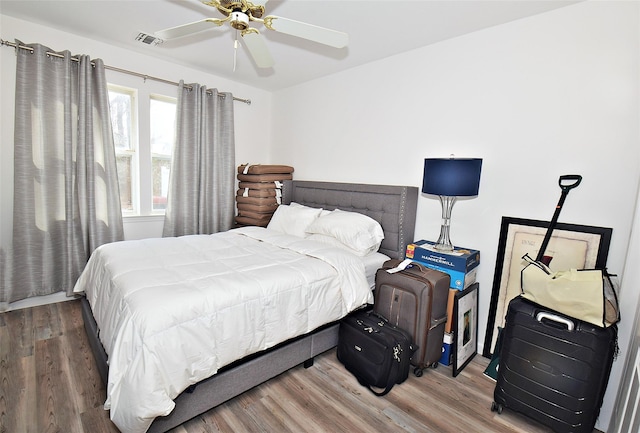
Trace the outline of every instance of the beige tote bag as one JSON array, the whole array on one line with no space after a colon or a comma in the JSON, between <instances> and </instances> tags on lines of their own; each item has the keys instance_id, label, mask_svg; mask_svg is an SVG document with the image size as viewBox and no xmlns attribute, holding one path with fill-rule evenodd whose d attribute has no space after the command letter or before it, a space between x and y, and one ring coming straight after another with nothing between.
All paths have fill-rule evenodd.
<instances>
[{"instance_id":1,"label":"beige tote bag","mask_svg":"<svg viewBox=\"0 0 640 433\"><path fill-rule=\"evenodd\" d=\"M523 259L529 263L522 271L521 280L522 296L527 299L540 305L571 317L602 327L607 327L619 321L619 312L617 298L613 284L607 274L601 270L579 270L573 269L555 272L550 270L546 265L525 255Z\"/></svg>"}]
</instances>

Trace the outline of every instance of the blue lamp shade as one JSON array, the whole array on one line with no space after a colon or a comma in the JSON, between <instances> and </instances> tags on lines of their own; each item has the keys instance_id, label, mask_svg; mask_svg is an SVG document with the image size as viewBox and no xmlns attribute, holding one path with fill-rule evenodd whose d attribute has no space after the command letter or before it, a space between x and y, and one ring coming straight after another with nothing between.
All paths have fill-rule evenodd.
<instances>
[{"instance_id":1,"label":"blue lamp shade","mask_svg":"<svg viewBox=\"0 0 640 433\"><path fill-rule=\"evenodd\" d=\"M474 196L478 195L482 162L482 158L425 158L424 163L424 170L422 192L428 194L457 197L460 196Z\"/></svg>"}]
</instances>

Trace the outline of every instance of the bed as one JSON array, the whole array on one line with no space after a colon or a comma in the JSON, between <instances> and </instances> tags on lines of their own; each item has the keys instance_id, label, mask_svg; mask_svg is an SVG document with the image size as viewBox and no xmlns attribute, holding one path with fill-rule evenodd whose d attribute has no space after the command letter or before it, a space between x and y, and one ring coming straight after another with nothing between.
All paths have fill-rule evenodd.
<instances>
[{"instance_id":1,"label":"bed","mask_svg":"<svg viewBox=\"0 0 640 433\"><path fill-rule=\"evenodd\" d=\"M142 412L140 424L116 423L122 431L164 432L204 412L301 363L308 367L312 365L313 357L336 346L339 318L372 300L369 292L364 296L361 288L364 284L370 292L374 268L369 270L366 281L352 276L357 295L346 295L346 299L333 303L339 291L346 292L343 288L350 284L342 277L325 285L313 282L309 286L319 285L314 293L310 287L301 298L330 297L308 302L304 308L293 306L299 310L291 316L303 316L302 325L291 323L284 327L293 333L280 341L268 336L255 337L268 348L252 352L254 346L247 344L248 353L235 359L221 359L212 376L199 380L185 388L178 383L172 405L165 415L152 417L153 422ZM402 258L407 244L413 241L418 192L415 187L305 181L286 181L283 188L283 203L327 211L340 210L330 215L344 216L353 213L365 215L378 223L384 235L377 252L391 258ZM106 276L92 278L85 276L89 271L84 272L76 291L88 294L82 300L82 309L85 326L101 377L105 384L114 383L112 376L119 372L115 362L121 358L131 361L132 355L113 345L115 331L100 328L97 323L111 323L115 307L102 307L99 300L101 296L91 292L90 286ZM286 248L301 248L304 256L312 256L315 264L322 257L318 270L312 269L307 262L300 262L304 269L296 271L297 278L311 281L311 277L297 273L309 271L314 274L337 267L337 262L351 264L351 253L338 252L336 248L319 246L320 242L299 242L286 235L274 235L272 230L248 227L233 230L220 236L242 235L241 245L247 243L249 251L256 241L262 244L275 243L272 251L281 251ZM248 313L250 321L255 316L257 330L276 328L279 320L287 314L275 311L271 323L263 323L265 319L258 313ZM170 366L173 361L159 360L155 351L138 362ZM158 267L154 278L172 285L176 276L160 274L164 271ZM153 311L164 311L160 295L149 301ZM315 310L310 306L331 303L329 315ZM132 341L139 337L138 333L131 330L124 334ZM138 401L154 400L142 392L137 397ZM164 374L147 367L152 373L151 381ZM184 258L195 244L191 243L185 250ZM190 349L186 345L184 350L174 351L189 354ZM194 378L193 368L189 367L188 377ZM211 356L224 358L226 352L222 352ZM256 258L253 267L259 268L260 258ZM140 255L135 249L130 253L139 259ZM99 270L112 267L108 264L99 266ZM249 307L242 305L242 311L253 311ZM126 380L122 379L119 383L132 387ZM195 237L188 242L200 242L200 237ZM176 283L171 290L182 290ZM109 364L107 352L113 352ZM137 293L134 289L128 296L133 297ZM147 242L168 242L163 239ZM107 403L111 398L108 390ZM200 304L209 302L195 300Z\"/></svg>"}]
</instances>

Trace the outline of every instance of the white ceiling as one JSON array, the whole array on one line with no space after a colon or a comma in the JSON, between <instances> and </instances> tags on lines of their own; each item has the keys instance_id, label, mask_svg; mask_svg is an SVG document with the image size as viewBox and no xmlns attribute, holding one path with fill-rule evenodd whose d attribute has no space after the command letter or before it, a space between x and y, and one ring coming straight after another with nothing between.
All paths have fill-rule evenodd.
<instances>
[{"instance_id":1,"label":"white ceiling","mask_svg":"<svg viewBox=\"0 0 640 433\"><path fill-rule=\"evenodd\" d=\"M415 0L411 1L339 0L268 0L265 15L276 15L349 33L349 47L337 49L268 30L261 23L252 23L264 36L275 62L271 69L258 69L242 47L237 50L237 70L233 71L234 43L235 31L226 25L151 47L135 40L140 31L148 33L210 17L224 18L217 10L196 0L101 1L93 0L62 1L56 0L34 1L10 1L0 0L0 13L167 60L266 90L277 90L450 38L562 7L577 2L557 0L462 0ZM47 46L47 41L23 41L27 43L39 42ZM153 71L137 71L142 73L157 74ZM10 35L20 40L24 35ZM50 47L60 51L67 47ZM88 53L99 58L101 53Z\"/></svg>"}]
</instances>

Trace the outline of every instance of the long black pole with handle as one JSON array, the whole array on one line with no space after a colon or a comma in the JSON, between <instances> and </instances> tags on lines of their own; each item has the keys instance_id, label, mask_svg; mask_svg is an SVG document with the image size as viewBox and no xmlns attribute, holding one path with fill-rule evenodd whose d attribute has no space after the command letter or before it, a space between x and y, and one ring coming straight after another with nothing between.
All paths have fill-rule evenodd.
<instances>
[{"instance_id":1,"label":"long black pole with handle","mask_svg":"<svg viewBox=\"0 0 640 433\"><path fill-rule=\"evenodd\" d=\"M541 261L544 263L543 259L545 251L547 247L558 219L565 200L570 190L577 187L580 183L582 179L582 175L562 175L559 179L559 185L561 189L561 195L550 223L536 258L536 261Z\"/></svg>"}]
</instances>

